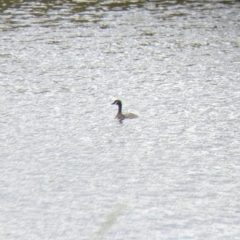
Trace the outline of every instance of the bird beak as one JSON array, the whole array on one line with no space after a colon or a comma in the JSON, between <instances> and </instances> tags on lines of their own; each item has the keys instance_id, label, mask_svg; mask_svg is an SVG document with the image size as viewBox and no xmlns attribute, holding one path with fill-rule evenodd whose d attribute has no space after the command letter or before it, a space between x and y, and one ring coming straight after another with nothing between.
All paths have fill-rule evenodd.
<instances>
[{"instance_id":1,"label":"bird beak","mask_svg":"<svg viewBox=\"0 0 240 240\"><path fill-rule=\"evenodd\" d=\"M110 105L114 105L116 103L114 102Z\"/></svg>"}]
</instances>

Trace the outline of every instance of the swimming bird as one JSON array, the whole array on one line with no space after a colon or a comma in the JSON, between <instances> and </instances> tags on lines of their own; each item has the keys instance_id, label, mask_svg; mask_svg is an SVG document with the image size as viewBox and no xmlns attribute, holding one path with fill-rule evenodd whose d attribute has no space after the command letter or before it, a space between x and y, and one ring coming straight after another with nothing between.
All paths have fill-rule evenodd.
<instances>
[{"instance_id":1,"label":"swimming bird","mask_svg":"<svg viewBox=\"0 0 240 240\"><path fill-rule=\"evenodd\" d=\"M119 120L123 120L128 118L129 119L137 118L138 116L132 113L128 113L124 114L122 112L122 102L120 100L116 100L111 104L114 105L118 105L118 112L115 118L118 118Z\"/></svg>"}]
</instances>

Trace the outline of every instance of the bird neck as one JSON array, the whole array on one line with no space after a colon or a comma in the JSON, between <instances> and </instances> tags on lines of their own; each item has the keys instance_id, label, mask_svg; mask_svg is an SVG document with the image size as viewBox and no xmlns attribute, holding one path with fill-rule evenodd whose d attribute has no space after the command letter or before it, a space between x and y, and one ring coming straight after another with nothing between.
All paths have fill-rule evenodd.
<instances>
[{"instance_id":1,"label":"bird neck","mask_svg":"<svg viewBox=\"0 0 240 240\"><path fill-rule=\"evenodd\" d=\"M120 102L118 105L118 114L122 114L122 104Z\"/></svg>"}]
</instances>

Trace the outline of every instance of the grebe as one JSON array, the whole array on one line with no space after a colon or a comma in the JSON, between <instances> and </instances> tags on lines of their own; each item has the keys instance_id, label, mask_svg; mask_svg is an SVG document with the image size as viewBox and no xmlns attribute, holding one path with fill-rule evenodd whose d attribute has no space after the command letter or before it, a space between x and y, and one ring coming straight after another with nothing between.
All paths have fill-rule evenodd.
<instances>
[{"instance_id":1,"label":"grebe","mask_svg":"<svg viewBox=\"0 0 240 240\"><path fill-rule=\"evenodd\" d=\"M116 100L111 104L114 105L118 105L118 112L115 118L121 119L119 120L130 119L137 118L138 116L132 113L128 113L124 114L122 112L122 102L120 100Z\"/></svg>"}]
</instances>

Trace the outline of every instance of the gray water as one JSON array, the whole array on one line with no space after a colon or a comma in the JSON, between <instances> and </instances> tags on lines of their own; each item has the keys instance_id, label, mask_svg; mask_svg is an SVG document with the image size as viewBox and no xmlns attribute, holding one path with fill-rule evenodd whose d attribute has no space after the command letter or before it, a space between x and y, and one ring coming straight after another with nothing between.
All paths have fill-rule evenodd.
<instances>
[{"instance_id":1,"label":"gray water","mask_svg":"<svg viewBox=\"0 0 240 240\"><path fill-rule=\"evenodd\" d=\"M72 240L91 239L240 239L240 48L240 1L112 1L67 1L5 1L0 4L0 146L0 238L5 240L60 239ZM110 104L116 99L122 99L123 111L138 114L140 118L119 122L115 117L118 108Z\"/></svg>"}]
</instances>

